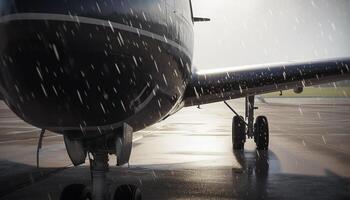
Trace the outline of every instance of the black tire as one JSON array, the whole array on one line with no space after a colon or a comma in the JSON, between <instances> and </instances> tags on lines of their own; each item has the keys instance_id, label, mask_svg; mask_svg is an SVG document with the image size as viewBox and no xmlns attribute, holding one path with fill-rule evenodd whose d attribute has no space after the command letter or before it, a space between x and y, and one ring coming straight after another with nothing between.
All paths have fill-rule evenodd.
<instances>
[{"instance_id":1,"label":"black tire","mask_svg":"<svg viewBox=\"0 0 350 200\"><path fill-rule=\"evenodd\" d=\"M133 185L122 185L118 187L115 192L113 200L142 200L142 196L141 191L137 186Z\"/></svg>"},{"instance_id":2,"label":"black tire","mask_svg":"<svg viewBox=\"0 0 350 200\"><path fill-rule=\"evenodd\" d=\"M243 150L244 148L245 140L246 142L245 129L246 129L245 124L242 118L242 117L235 116L233 117L232 126L232 139L233 149L236 150Z\"/></svg>"},{"instance_id":3,"label":"black tire","mask_svg":"<svg viewBox=\"0 0 350 200\"><path fill-rule=\"evenodd\" d=\"M266 117L264 116L259 116L256 118L255 127L255 131L254 135L255 137L254 139L256 143L258 151L259 150L268 150L269 142L269 130L268 121Z\"/></svg>"},{"instance_id":4,"label":"black tire","mask_svg":"<svg viewBox=\"0 0 350 200\"><path fill-rule=\"evenodd\" d=\"M81 184L73 184L64 188L64 189L61 194L60 199L61 200L92 200L92 195L90 191L85 185Z\"/></svg>"}]
</instances>

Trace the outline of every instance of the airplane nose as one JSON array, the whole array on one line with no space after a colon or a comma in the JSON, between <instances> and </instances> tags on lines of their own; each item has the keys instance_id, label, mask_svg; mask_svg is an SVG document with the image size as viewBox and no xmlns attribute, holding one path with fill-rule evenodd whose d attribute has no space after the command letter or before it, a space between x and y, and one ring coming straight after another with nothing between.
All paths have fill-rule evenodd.
<instances>
[{"instance_id":1,"label":"airplane nose","mask_svg":"<svg viewBox=\"0 0 350 200\"><path fill-rule=\"evenodd\" d=\"M141 7L132 17L129 10L122 6L122 1L107 1L100 5L96 0L79 0L75 1L13 0L13 1L0 1L0 92L8 105L16 114L29 123L35 126L52 130L58 128L101 127L107 127L127 121L136 130L152 124L179 109L186 85L189 79L192 54L189 50L191 45L184 45L167 38L168 31L166 21L158 19L157 14L151 8L146 15ZM132 5L132 1L124 3ZM145 16L140 18L140 12ZM159 7L151 3L154 8Z\"/></svg>"},{"instance_id":2,"label":"airplane nose","mask_svg":"<svg viewBox=\"0 0 350 200\"><path fill-rule=\"evenodd\" d=\"M1 85L6 101L15 112L29 123L41 127L65 127L98 126L124 120L134 113L139 104L138 100L150 96L156 86L151 83L151 77L147 76L147 70L141 68L142 60L137 54L128 54L127 46L120 46L118 40L119 36L112 37L113 31L108 27L98 26L70 22L39 20L13 20L0 24L0 51L1 55L0 74Z\"/></svg>"}]
</instances>

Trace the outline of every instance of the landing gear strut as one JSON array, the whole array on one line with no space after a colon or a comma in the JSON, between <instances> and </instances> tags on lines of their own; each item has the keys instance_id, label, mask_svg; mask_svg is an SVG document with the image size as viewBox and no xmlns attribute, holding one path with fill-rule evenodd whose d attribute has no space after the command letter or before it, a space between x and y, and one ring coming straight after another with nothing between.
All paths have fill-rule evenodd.
<instances>
[{"instance_id":1,"label":"landing gear strut","mask_svg":"<svg viewBox=\"0 0 350 200\"><path fill-rule=\"evenodd\" d=\"M255 105L255 96L248 96L245 100L245 118L241 117L227 102L223 102L234 112L235 115L232 122L232 142L234 150L244 150L244 143L246 142L246 138L250 139L254 139L258 150L267 150L269 143L269 130L268 121L265 116L258 116L255 120L254 124L254 110L259 109Z\"/></svg>"},{"instance_id":2,"label":"landing gear strut","mask_svg":"<svg viewBox=\"0 0 350 200\"><path fill-rule=\"evenodd\" d=\"M60 200L105 200L109 199L109 193L107 189L106 178L106 174L109 170L108 159L108 154L103 152L93 153L94 158L90 160L91 167L92 183L92 190L88 187L82 184L73 184L66 187L61 194Z\"/></svg>"},{"instance_id":3,"label":"landing gear strut","mask_svg":"<svg viewBox=\"0 0 350 200\"><path fill-rule=\"evenodd\" d=\"M93 200L107 200L109 195L108 196L109 193L107 189L106 178L106 174L109 170L108 158L108 154L103 152L98 152L94 154L94 158L91 163L92 184L92 192Z\"/></svg>"},{"instance_id":4,"label":"landing gear strut","mask_svg":"<svg viewBox=\"0 0 350 200\"><path fill-rule=\"evenodd\" d=\"M75 135L72 133L65 133L64 138L67 151L74 165L79 165L85 162L87 152L89 152L90 167L92 183L90 187L80 184L73 184L66 187L61 194L60 200L95 200L126 199L135 200L141 199L141 192L135 185L120 185L115 191L112 199L109 187L110 188L107 182L107 177L106 175L109 170L108 155L113 154L117 155L117 166L123 165L129 162L131 152L133 128L126 124L125 124L114 133L100 135L91 139L82 140L80 136L74 139L71 135Z\"/></svg>"}]
</instances>

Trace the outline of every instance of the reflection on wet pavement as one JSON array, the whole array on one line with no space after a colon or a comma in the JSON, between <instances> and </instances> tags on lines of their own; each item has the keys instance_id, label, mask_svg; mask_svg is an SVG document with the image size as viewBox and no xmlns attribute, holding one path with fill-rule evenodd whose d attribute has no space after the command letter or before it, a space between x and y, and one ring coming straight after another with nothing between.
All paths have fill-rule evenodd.
<instances>
[{"instance_id":1,"label":"reflection on wet pavement","mask_svg":"<svg viewBox=\"0 0 350 200\"><path fill-rule=\"evenodd\" d=\"M307 100L299 99L298 104L292 103L275 102L267 104L259 104L258 114L268 115L271 131L270 151L256 151L254 141L247 140L245 151L233 151L231 143L231 123L232 113L222 104L203 105L201 110L194 108L187 108L163 122L138 133L143 136L135 141L129 168L125 167L119 168L113 166L109 174L111 181L111 191L123 184L131 184L139 186L142 191L143 199L324 199L350 199L350 135L348 131L350 127L350 99L336 100L336 103L318 100L317 105ZM73 183L89 183L89 170L87 166L82 166L78 168L71 168L51 174L42 179L32 181L32 183L2 198L4 199L57 199L64 186ZM35 152L35 142L26 141L7 143L1 146L0 163L3 170L0 176L4 180L10 180L8 174L14 177L29 177L28 172L33 175L34 166L31 161L32 157L25 160L25 156ZM43 155L43 159L47 159L43 166L50 170L53 164L65 165L65 153L59 138L47 138L46 151ZM230 102L243 114L243 102L239 100ZM26 146L24 153L22 145ZM58 156L56 161L51 160Z\"/></svg>"}]
</instances>

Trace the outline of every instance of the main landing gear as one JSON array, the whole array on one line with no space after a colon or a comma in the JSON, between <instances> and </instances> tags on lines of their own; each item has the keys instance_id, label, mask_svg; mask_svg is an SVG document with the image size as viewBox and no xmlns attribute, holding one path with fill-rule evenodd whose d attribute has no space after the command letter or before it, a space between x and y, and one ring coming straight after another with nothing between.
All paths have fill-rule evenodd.
<instances>
[{"instance_id":1,"label":"main landing gear","mask_svg":"<svg viewBox=\"0 0 350 200\"><path fill-rule=\"evenodd\" d=\"M117 165L123 165L129 162L132 144L132 135L133 131L131 127L125 124L115 132L110 134L98 135L92 139L82 140L80 136L74 137L75 133L68 133L64 134L64 139L68 154L75 166L79 165L84 163L87 155L89 155L91 176L92 183L91 186L86 186L82 184L73 184L65 187L60 196L60 200L117 200L121 199L130 200L141 200L141 192L135 185L121 185L113 192L110 191L110 184L107 180L107 174L109 170L108 154L115 154L117 157Z\"/></svg>"},{"instance_id":2,"label":"main landing gear","mask_svg":"<svg viewBox=\"0 0 350 200\"><path fill-rule=\"evenodd\" d=\"M254 106L255 102L255 96L247 96L245 102L245 118L241 117L226 101L225 103L235 114L232 121L232 142L234 150L243 150L245 142L246 142L246 138L250 139L254 139L258 150L267 150L269 143L269 130L268 121L265 116L258 116L255 120L254 124L254 110L258 108Z\"/></svg>"}]
</instances>

